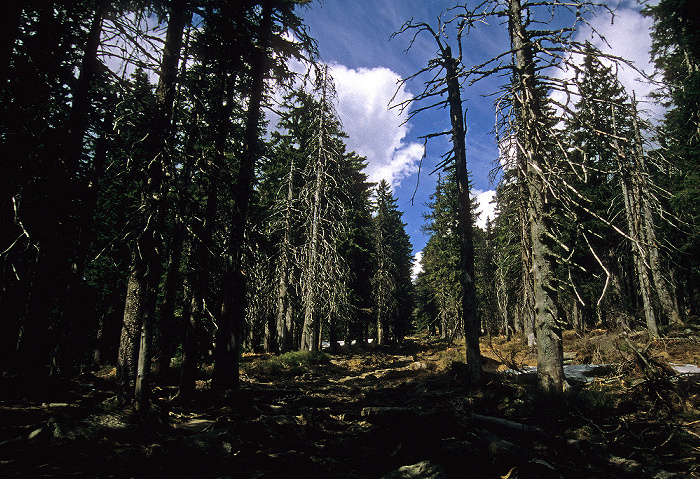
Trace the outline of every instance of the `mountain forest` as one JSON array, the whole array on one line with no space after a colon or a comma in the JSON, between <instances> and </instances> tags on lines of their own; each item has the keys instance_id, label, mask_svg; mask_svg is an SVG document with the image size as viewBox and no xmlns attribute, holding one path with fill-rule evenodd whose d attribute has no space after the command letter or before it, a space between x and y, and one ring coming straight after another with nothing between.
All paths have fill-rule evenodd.
<instances>
[{"instance_id":1,"label":"mountain forest","mask_svg":"<svg viewBox=\"0 0 700 479\"><path fill-rule=\"evenodd\" d=\"M417 39L429 41L434 59L396 85L418 93L386 106L417 120L429 112L443 115L450 128L420 137L428 147L444 136L451 148L420 174L438 178L421 225L427 240L419 265L391 182L368 180L366 157L348 149L335 82L303 17L320 2L308 0L6 0L0 44L0 473L4 477L423 477L700 477L700 14L693 0L640 1L641 14L652 20L652 73L636 72L655 87L652 100L663 107L663 117L650 120L638 98L617 78L620 68L636 68L629 60L602 51L576 34L598 17L614 19L616 2L589 0L485 0L457 2L434 19L407 18L393 37L407 41L409 57ZM465 101L485 82L497 85L483 101L493 109L495 216L479 227L468 152ZM483 25L502 31L510 45L482 63L470 64L467 53Z\"/></svg>"}]
</instances>

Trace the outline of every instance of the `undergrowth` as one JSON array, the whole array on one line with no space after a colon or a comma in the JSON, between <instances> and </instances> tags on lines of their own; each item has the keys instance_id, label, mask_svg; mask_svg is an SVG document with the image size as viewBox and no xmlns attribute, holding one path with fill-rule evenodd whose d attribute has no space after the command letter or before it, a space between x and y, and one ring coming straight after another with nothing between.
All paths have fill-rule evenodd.
<instances>
[{"instance_id":1,"label":"undergrowth","mask_svg":"<svg viewBox=\"0 0 700 479\"><path fill-rule=\"evenodd\" d=\"M295 376L303 374L309 371L312 366L330 364L331 356L323 352L301 351L292 351L280 355L257 359L244 367L248 373L259 375L271 376L286 375Z\"/></svg>"}]
</instances>

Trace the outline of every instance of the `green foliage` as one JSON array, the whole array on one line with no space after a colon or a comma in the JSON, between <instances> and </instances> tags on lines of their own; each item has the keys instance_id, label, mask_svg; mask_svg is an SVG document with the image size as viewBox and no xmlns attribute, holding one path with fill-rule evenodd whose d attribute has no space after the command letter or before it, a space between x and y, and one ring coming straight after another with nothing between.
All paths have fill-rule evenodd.
<instances>
[{"instance_id":1,"label":"green foliage","mask_svg":"<svg viewBox=\"0 0 700 479\"><path fill-rule=\"evenodd\" d=\"M247 365L246 369L249 374L268 376L278 376L282 375L297 376L310 371L315 366L328 365L331 361L331 356L326 353L319 351L292 351L281 355L267 358L257 359Z\"/></svg>"},{"instance_id":2,"label":"green foliage","mask_svg":"<svg viewBox=\"0 0 700 479\"><path fill-rule=\"evenodd\" d=\"M423 271L417 281L417 304L416 315L420 323L428 326L430 332L436 330L442 337L451 339L462 335L463 327L461 323L461 306L462 288L459 280L460 268L460 252L459 233L457 227L457 187L453 171L449 171L445 177L439 176L436 188L427 206L431 209L424 217L427 222L423 230L431 235L424 249L421 262Z\"/></svg>"},{"instance_id":3,"label":"green foliage","mask_svg":"<svg viewBox=\"0 0 700 479\"><path fill-rule=\"evenodd\" d=\"M700 272L700 35L700 19L696 2L689 0L661 0L657 5L644 7L643 13L653 19L651 55L657 70L663 81L663 86L655 95L667 108L663 124L658 138L661 145L660 154L672 164L668 177L671 181L665 187L673 192L672 206L676 215L687 225L678 232L672 230L668 232L681 255L679 261L687 286L681 290L681 299L688 310L696 314L700 311L700 299L691 284L697 284Z\"/></svg>"},{"instance_id":4,"label":"green foliage","mask_svg":"<svg viewBox=\"0 0 700 479\"><path fill-rule=\"evenodd\" d=\"M375 194L373 224L375 272L372 278L374 304L380 345L388 339L400 342L409 331L412 303L412 292L411 273L412 261L410 240L405 231L405 224L401 220L402 213L398 210L396 201L386 180L381 180L376 189Z\"/></svg>"}]
</instances>

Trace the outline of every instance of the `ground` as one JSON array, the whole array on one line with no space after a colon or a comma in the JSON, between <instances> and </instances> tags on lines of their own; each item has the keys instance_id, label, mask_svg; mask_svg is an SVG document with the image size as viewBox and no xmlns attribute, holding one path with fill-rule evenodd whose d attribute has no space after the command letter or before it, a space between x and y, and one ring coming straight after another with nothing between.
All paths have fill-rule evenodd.
<instances>
[{"instance_id":1,"label":"ground","mask_svg":"<svg viewBox=\"0 0 700 479\"><path fill-rule=\"evenodd\" d=\"M600 330L581 336L572 331L565 333L566 362L608 364L599 377L573 382L565 395L554 399L538 396L532 375L514 373L537 361L521 339L482 338L485 380L479 387L466 384L463 347L419 335L383 349L346 351L331 355L244 355L240 392L222 402L209 394L206 370L201 374L197 402L184 405L172 400L176 389L166 384L154 389L154 409L146 419L115 405L111 368L46 394L41 400L12 397L8 390L0 393L0 477L101 477L380 478L403 466L422 463L423 476L410 476L406 469L389 477L700 477L700 389L696 377L680 376L668 368L668 363L700 364L700 336L693 330L678 331L661 340L651 341L641 334L627 336Z\"/></svg>"}]
</instances>

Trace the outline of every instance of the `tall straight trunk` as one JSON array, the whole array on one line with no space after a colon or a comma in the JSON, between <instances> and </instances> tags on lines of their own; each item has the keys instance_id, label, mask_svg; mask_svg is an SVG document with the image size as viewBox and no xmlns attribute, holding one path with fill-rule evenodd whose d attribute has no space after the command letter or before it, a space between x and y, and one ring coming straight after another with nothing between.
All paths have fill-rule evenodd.
<instances>
[{"instance_id":1,"label":"tall straight trunk","mask_svg":"<svg viewBox=\"0 0 700 479\"><path fill-rule=\"evenodd\" d=\"M637 117L636 99L632 99L632 119L636 146L635 151L637 170L635 174L640 192L641 206L645 243L648 249L648 258L654 284L663 312L671 324L682 324L682 322L675 295L663 275L658 244L650 200L651 195L646 164Z\"/></svg>"},{"instance_id":2,"label":"tall straight trunk","mask_svg":"<svg viewBox=\"0 0 700 479\"><path fill-rule=\"evenodd\" d=\"M535 309L534 304L534 289L532 271L532 239L528 214L529 192L527 182L527 161L524 155L518 152L518 190L519 194L518 203L518 212L520 224L520 235L522 298L522 306L520 320L522 323L522 329L527 341L528 347L532 347L536 346L534 313Z\"/></svg>"},{"instance_id":3,"label":"tall straight trunk","mask_svg":"<svg viewBox=\"0 0 700 479\"><path fill-rule=\"evenodd\" d=\"M214 127L215 147L212 156L207 158L203 173L207 179L206 200L202 220L193 226L195 233L192 240L194 245L189 263L192 270L191 283L188 287L187 317L185 316L185 332L183 340L183 358L180 382L180 395L185 400L191 400L195 390L195 376L199 357L198 342L198 333L203 322L205 311L204 303L211 260L210 256L213 243L213 230L218 208L218 196L220 192L221 179L225 166L225 158L226 144L229 137L228 128L232 111L235 79L234 75L226 75Z\"/></svg>"},{"instance_id":4,"label":"tall straight trunk","mask_svg":"<svg viewBox=\"0 0 700 479\"><path fill-rule=\"evenodd\" d=\"M182 284L182 279L180 269L185 238L185 228L183 220L178 212L175 213L171 245L165 275L163 299L160 308L160 313L157 318L157 342L154 348L154 377L155 381L162 380L170 365L170 361L175 351L177 332L175 312L176 312L176 299L177 293Z\"/></svg>"},{"instance_id":5,"label":"tall straight trunk","mask_svg":"<svg viewBox=\"0 0 700 479\"><path fill-rule=\"evenodd\" d=\"M531 232L535 322L538 357L538 384L541 391L547 394L561 393L564 387L562 327L559 318L557 286L555 275L556 260L553 251L553 237L552 220L554 199L549 195L545 177L550 168L545 157L546 151L541 139L544 134L541 130L547 127L547 119L541 105L537 85L536 72L529 34L523 23L520 0L509 0L509 30L516 63L517 87L522 104L520 108L522 135L522 148L527 156L527 175L529 191L528 206Z\"/></svg>"},{"instance_id":6,"label":"tall straight trunk","mask_svg":"<svg viewBox=\"0 0 700 479\"><path fill-rule=\"evenodd\" d=\"M467 166L465 139L465 131L458 73L458 60L452 57L450 49L448 46L442 54L445 68L452 130L451 136L453 147L454 162L456 170L460 252L460 280L462 288L461 311L465 340L468 375L471 383L475 384L481 381L482 372L481 357L479 347L480 322L477 309L475 278L473 235L473 223Z\"/></svg>"},{"instance_id":7,"label":"tall straight trunk","mask_svg":"<svg viewBox=\"0 0 700 479\"><path fill-rule=\"evenodd\" d=\"M149 376L151 359L149 346L150 342L162 267L160 238L163 231L166 171L170 169L169 160L169 148L177 71L185 26L189 20L184 0L172 0L161 65L160 77L156 93L156 112L153 130L149 134L149 140L154 157L149 160L146 169L146 177L141 197L141 205L144 212L143 229L132 247L132 276L129 283L139 284L140 294L132 298L142 302L136 307L126 304L125 309L122 339L134 343L125 345L120 341L120 361L127 363L128 358L121 356L135 349L139 351L136 375L137 376L133 396L126 391L120 391L120 397L127 402L133 397L137 402L137 409L144 414L148 411ZM139 342L143 347L136 346L136 339L133 334L134 330L140 331L142 338ZM120 384L130 384L130 378L123 378ZM132 373L127 368L125 372Z\"/></svg>"},{"instance_id":8,"label":"tall straight trunk","mask_svg":"<svg viewBox=\"0 0 700 479\"><path fill-rule=\"evenodd\" d=\"M645 249L643 244L644 238L641 223L641 208L638 188L631 172L629 163L625 159L617 143L617 132L615 122L615 115L613 110L613 126L615 134L614 145L617 155L618 165L620 172L620 184L622 191L629 237L630 239L635 268L638 280L647 327L650 336L659 337L658 327L651 299L651 284L647 270Z\"/></svg>"},{"instance_id":9,"label":"tall straight trunk","mask_svg":"<svg viewBox=\"0 0 700 479\"><path fill-rule=\"evenodd\" d=\"M180 374L179 393L180 398L185 401L193 400L196 387L197 362L199 357L198 344L198 335L200 323L201 312L199 309L202 303L193 296L192 286L186 282L183 300L183 316L185 329L184 331L182 347L182 361Z\"/></svg>"},{"instance_id":10,"label":"tall straight trunk","mask_svg":"<svg viewBox=\"0 0 700 479\"><path fill-rule=\"evenodd\" d=\"M175 314L177 306L177 294L183 287L183 276L181 269L182 257L190 246L183 215L189 200L188 190L192 182L194 164L192 151L197 135L188 134L183 150L183 170L174 176L174 187L175 193L171 208L174 210L171 245L168 257L163 297L160 307L160 313L157 317L157 329L158 333L154 347L155 364L154 369L156 380L163 380L163 375L169 366L177 345L184 337L182 326L186 316L182 314L183 321L178 321ZM192 26L190 21L187 26L180 65L180 77L184 76L187 69L188 47ZM173 112L180 110L179 102L174 101ZM180 84L175 92L178 97L182 85Z\"/></svg>"},{"instance_id":11,"label":"tall straight trunk","mask_svg":"<svg viewBox=\"0 0 700 479\"><path fill-rule=\"evenodd\" d=\"M321 191L323 186L321 161L320 151L317 160L316 173L312 211L312 218L309 241L310 241L305 282L304 306L305 310L304 324L302 334L302 346L304 350L311 351L317 351L320 333L319 328L318 300L317 295L318 287L317 280L319 231L321 200ZM321 131L323 131L323 119L321 119Z\"/></svg>"},{"instance_id":12,"label":"tall straight trunk","mask_svg":"<svg viewBox=\"0 0 700 479\"><path fill-rule=\"evenodd\" d=\"M215 362L212 380L212 386L215 390L223 392L237 389L239 380L238 370L241 334L245 320L247 279L242 271L244 242L255 164L259 154L259 127L265 76L267 71L268 48L271 40L273 4L272 0L264 0L259 27L258 42L251 63L251 91L246 118L244 137L237 180L234 189L234 208L228 241L230 256L230 262L224 280L224 287L222 310L216 335Z\"/></svg>"},{"instance_id":13,"label":"tall straight trunk","mask_svg":"<svg viewBox=\"0 0 700 479\"><path fill-rule=\"evenodd\" d=\"M131 262L126 295L122 327L120 337L116 372L118 400L122 404L127 404L132 401L135 387L138 353L138 340L143 307L144 281L143 265L136 248L132 248L131 255Z\"/></svg>"},{"instance_id":14,"label":"tall straight trunk","mask_svg":"<svg viewBox=\"0 0 700 479\"><path fill-rule=\"evenodd\" d=\"M291 222L292 204L294 192L294 180L295 166L293 157L290 162L290 166L285 214L284 237L282 241L279 268L279 280L277 290L276 336L277 344L276 346L277 352L283 353L289 351L292 346L291 342L292 328L292 308L289 291L290 266L291 232Z\"/></svg>"}]
</instances>

